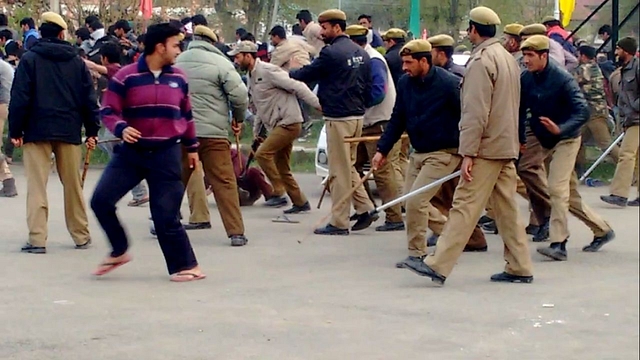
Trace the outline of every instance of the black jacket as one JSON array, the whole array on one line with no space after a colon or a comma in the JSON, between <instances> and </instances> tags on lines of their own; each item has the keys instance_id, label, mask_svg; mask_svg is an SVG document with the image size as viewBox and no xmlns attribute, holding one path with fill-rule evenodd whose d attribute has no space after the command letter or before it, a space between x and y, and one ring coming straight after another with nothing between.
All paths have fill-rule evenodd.
<instances>
[{"instance_id":1,"label":"black jacket","mask_svg":"<svg viewBox=\"0 0 640 360\"><path fill-rule=\"evenodd\" d=\"M397 43L389 48L385 54L385 58L393 79L395 87L397 87L399 79L405 73L402 69L402 59L399 52L406 43Z\"/></svg>"},{"instance_id":2,"label":"black jacket","mask_svg":"<svg viewBox=\"0 0 640 360\"><path fill-rule=\"evenodd\" d=\"M461 116L460 83L460 78L440 67L432 66L429 72L425 78L416 78L405 75L400 78L397 88L397 98L391 118L377 146L382 154L387 155L405 131L409 134L411 144L417 153L427 153L440 150L458 148L459 142L459 124Z\"/></svg>"},{"instance_id":3,"label":"black jacket","mask_svg":"<svg viewBox=\"0 0 640 360\"><path fill-rule=\"evenodd\" d=\"M531 129L544 148L553 149L559 141L580 136L582 127L588 120L590 115L588 105L574 77L562 68L550 61L545 69L538 73L524 71L521 76L520 128L522 139L526 121L528 121ZM549 132L540 121L541 116L547 117L557 124L561 131L560 135L555 135Z\"/></svg>"},{"instance_id":4,"label":"black jacket","mask_svg":"<svg viewBox=\"0 0 640 360\"><path fill-rule=\"evenodd\" d=\"M450 59L444 67L446 70L461 78L464 76L465 68L464 66L461 66L454 63L452 59Z\"/></svg>"},{"instance_id":5,"label":"black jacket","mask_svg":"<svg viewBox=\"0 0 640 360\"><path fill-rule=\"evenodd\" d=\"M370 59L367 53L360 47L354 43L344 34L335 38L331 43L323 48L319 55L311 64L290 72L291 78L307 83L318 81L318 96L324 116L338 118L364 115L366 106L369 102L371 84Z\"/></svg>"},{"instance_id":6,"label":"black jacket","mask_svg":"<svg viewBox=\"0 0 640 360\"><path fill-rule=\"evenodd\" d=\"M92 79L86 66L72 45L64 41L56 39L41 39L30 51L24 54L16 70L12 88L8 119L10 138L23 138L24 142L59 141L74 144L82 144L81 132L84 124L86 136L97 136L99 128L98 108Z\"/></svg>"}]
</instances>

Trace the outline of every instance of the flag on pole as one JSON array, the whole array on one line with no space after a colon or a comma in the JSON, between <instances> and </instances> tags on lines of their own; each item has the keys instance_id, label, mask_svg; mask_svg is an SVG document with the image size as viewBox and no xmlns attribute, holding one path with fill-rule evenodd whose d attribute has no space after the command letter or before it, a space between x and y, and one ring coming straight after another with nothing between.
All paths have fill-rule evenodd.
<instances>
[{"instance_id":1,"label":"flag on pole","mask_svg":"<svg viewBox=\"0 0 640 360\"><path fill-rule=\"evenodd\" d=\"M409 31L413 34L414 38L419 38L420 34L420 0L411 0L410 14L409 27Z\"/></svg>"},{"instance_id":2,"label":"flag on pole","mask_svg":"<svg viewBox=\"0 0 640 360\"><path fill-rule=\"evenodd\" d=\"M576 0L559 0L559 7L561 14L561 20L564 27L567 27L570 23L572 16L572 14L575 8L575 4Z\"/></svg>"},{"instance_id":3,"label":"flag on pole","mask_svg":"<svg viewBox=\"0 0 640 360\"><path fill-rule=\"evenodd\" d=\"M153 1L154 0L141 0L140 3L140 11L142 12L143 18L148 20L152 17Z\"/></svg>"}]
</instances>

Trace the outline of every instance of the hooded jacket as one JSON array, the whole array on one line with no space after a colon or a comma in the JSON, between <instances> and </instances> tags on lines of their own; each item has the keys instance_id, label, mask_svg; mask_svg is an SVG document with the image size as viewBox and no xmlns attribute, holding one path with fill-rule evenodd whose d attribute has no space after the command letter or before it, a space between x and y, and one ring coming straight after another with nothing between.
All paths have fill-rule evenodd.
<instances>
[{"instance_id":1,"label":"hooded jacket","mask_svg":"<svg viewBox=\"0 0 640 360\"><path fill-rule=\"evenodd\" d=\"M46 38L37 42L30 51L25 53L17 67L11 92L8 121L11 138L23 138L24 142L57 141L79 145L82 141L82 129L84 125L86 137L97 136L99 128L98 107L92 79L85 64L71 44L61 40Z\"/></svg>"}]
</instances>

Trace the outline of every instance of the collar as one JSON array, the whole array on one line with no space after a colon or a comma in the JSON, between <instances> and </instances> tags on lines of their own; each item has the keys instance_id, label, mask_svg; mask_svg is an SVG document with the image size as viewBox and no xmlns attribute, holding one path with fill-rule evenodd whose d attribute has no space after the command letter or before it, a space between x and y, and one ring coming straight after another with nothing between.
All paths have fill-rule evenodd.
<instances>
[{"instance_id":1,"label":"collar","mask_svg":"<svg viewBox=\"0 0 640 360\"><path fill-rule=\"evenodd\" d=\"M550 59L548 59L547 64L544 69L538 72L534 72L531 74L535 77L533 78L540 81L546 79L553 65Z\"/></svg>"},{"instance_id":2,"label":"collar","mask_svg":"<svg viewBox=\"0 0 640 360\"><path fill-rule=\"evenodd\" d=\"M337 36L333 39L331 40L330 44L332 44L336 42L341 39L349 39L347 40L351 41L346 34L343 33L343 34Z\"/></svg>"},{"instance_id":3,"label":"collar","mask_svg":"<svg viewBox=\"0 0 640 360\"><path fill-rule=\"evenodd\" d=\"M624 64L623 70L629 70L633 69L633 66L636 61L638 61L638 58L635 56L633 56L629 62L625 65Z\"/></svg>"},{"instance_id":4,"label":"collar","mask_svg":"<svg viewBox=\"0 0 640 360\"><path fill-rule=\"evenodd\" d=\"M102 29L98 29L93 32L90 36L95 40L97 40L105 36L105 30L103 27Z\"/></svg>"},{"instance_id":5,"label":"collar","mask_svg":"<svg viewBox=\"0 0 640 360\"><path fill-rule=\"evenodd\" d=\"M141 55L139 59L138 60L137 68L139 73L145 73L143 72L151 73L151 71L148 66L146 60L146 55ZM174 73L173 67L170 65L165 65L161 70L161 74L164 73Z\"/></svg>"},{"instance_id":6,"label":"collar","mask_svg":"<svg viewBox=\"0 0 640 360\"><path fill-rule=\"evenodd\" d=\"M255 61L254 67L249 73L249 77L253 77L254 74L256 70L260 65L261 67L262 61L259 59L261 58L256 58Z\"/></svg>"},{"instance_id":7,"label":"collar","mask_svg":"<svg viewBox=\"0 0 640 360\"><path fill-rule=\"evenodd\" d=\"M478 53L482 50L497 43L499 44L500 42L501 41L497 38L491 38L487 39L481 43L475 46L474 47L471 53L472 56Z\"/></svg>"},{"instance_id":8,"label":"collar","mask_svg":"<svg viewBox=\"0 0 640 360\"><path fill-rule=\"evenodd\" d=\"M432 65L429 70L427 74L423 77L417 78L419 77L410 77L411 80L417 84L422 85L426 85L430 84L433 80L435 75L436 70L436 66Z\"/></svg>"}]
</instances>

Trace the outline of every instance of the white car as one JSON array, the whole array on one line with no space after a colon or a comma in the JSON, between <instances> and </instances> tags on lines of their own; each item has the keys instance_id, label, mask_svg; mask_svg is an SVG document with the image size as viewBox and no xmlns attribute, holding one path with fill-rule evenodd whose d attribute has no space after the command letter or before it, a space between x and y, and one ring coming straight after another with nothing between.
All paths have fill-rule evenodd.
<instances>
[{"instance_id":1,"label":"white car","mask_svg":"<svg viewBox=\"0 0 640 360\"><path fill-rule=\"evenodd\" d=\"M328 177L328 158L327 151L326 130L324 125L319 136L316 148L315 163L316 175L320 177L324 180ZM452 58L453 62L458 65L465 66L470 56L461 54L454 54Z\"/></svg>"}]
</instances>

